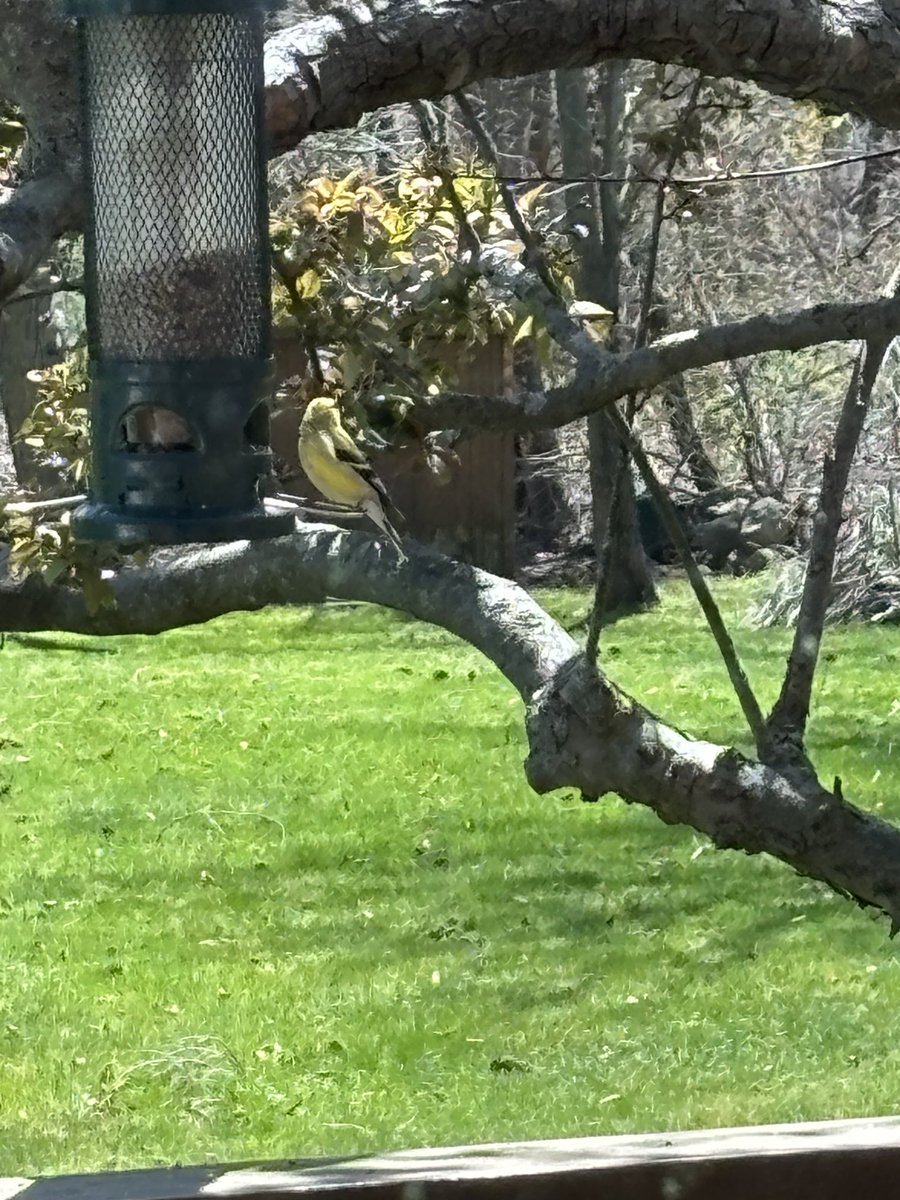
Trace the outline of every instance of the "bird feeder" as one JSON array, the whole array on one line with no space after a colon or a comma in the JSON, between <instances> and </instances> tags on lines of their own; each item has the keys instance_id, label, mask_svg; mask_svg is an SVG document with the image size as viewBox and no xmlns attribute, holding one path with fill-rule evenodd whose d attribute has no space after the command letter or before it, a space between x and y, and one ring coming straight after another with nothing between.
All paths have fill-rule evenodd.
<instances>
[{"instance_id":1,"label":"bird feeder","mask_svg":"<svg viewBox=\"0 0 900 1200\"><path fill-rule=\"evenodd\" d=\"M69 12L78 18L89 206L85 239L85 286L92 397L92 461L88 502L72 515L75 535L86 539L165 544L275 536L292 531L293 515L266 511L260 486L271 473L268 402L272 387L270 269L268 243L266 165L263 141L263 4L255 0L69 0Z\"/></svg>"}]
</instances>

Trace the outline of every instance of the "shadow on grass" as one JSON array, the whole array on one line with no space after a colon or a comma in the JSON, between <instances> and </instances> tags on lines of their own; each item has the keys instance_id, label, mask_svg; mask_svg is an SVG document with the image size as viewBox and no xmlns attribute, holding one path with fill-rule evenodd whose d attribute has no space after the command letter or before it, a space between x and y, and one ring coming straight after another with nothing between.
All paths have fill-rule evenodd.
<instances>
[{"instance_id":1,"label":"shadow on grass","mask_svg":"<svg viewBox=\"0 0 900 1200\"><path fill-rule=\"evenodd\" d=\"M2 635L3 640L0 644L1 649L3 642L11 642L26 648L40 650L114 655L119 653L119 647L101 644L96 641L84 642L71 642L35 635L10 633Z\"/></svg>"}]
</instances>

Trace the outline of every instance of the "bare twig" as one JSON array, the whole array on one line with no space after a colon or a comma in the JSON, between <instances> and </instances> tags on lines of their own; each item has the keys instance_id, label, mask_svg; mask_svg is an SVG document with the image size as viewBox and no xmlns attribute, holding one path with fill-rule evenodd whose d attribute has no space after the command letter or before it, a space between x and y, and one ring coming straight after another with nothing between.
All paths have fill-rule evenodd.
<instances>
[{"instance_id":1,"label":"bare twig","mask_svg":"<svg viewBox=\"0 0 900 1200\"><path fill-rule=\"evenodd\" d=\"M297 285L296 275L291 269L286 256L278 251L272 254L272 264L288 294L291 312L297 324L309 366L318 388L324 389L326 385L324 373L316 345L309 329L303 318L303 308Z\"/></svg>"},{"instance_id":2,"label":"bare twig","mask_svg":"<svg viewBox=\"0 0 900 1200\"><path fill-rule=\"evenodd\" d=\"M562 296L543 249L536 240L520 212L514 194L509 187L500 187L500 195L514 231L525 248L527 259L553 297L562 304ZM465 93L457 92L454 97L466 124L473 136L482 158L492 167L498 165L498 155L496 147Z\"/></svg>"},{"instance_id":3,"label":"bare twig","mask_svg":"<svg viewBox=\"0 0 900 1200\"><path fill-rule=\"evenodd\" d=\"M749 382L747 369L739 359L731 358L728 364L740 402L744 418L740 440L740 451L749 480L757 488L760 483L769 491L776 491L774 472L769 448L763 428L762 417L753 395ZM696 302L706 320L713 326L718 319L696 279L691 278L690 285Z\"/></svg>"},{"instance_id":4,"label":"bare twig","mask_svg":"<svg viewBox=\"0 0 900 1200\"><path fill-rule=\"evenodd\" d=\"M0 514L27 515L38 512L62 512L76 507L87 500L87 495L77 495L51 499L30 501L12 501L4 505L0 496Z\"/></svg>"},{"instance_id":5,"label":"bare twig","mask_svg":"<svg viewBox=\"0 0 900 1200\"><path fill-rule=\"evenodd\" d=\"M651 224L649 247L642 281L640 309L635 336L635 348L639 349L645 345L649 337L649 318L654 296L662 225L665 219L665 201L672 175L680 153L680 139L677 135L695 112L704 80L699 76L693 83L686 101L676 120L673 143L666 160L662 176L658 181Z\"/></svg>"},{"instance_id":6,"label":"bare twig","mask_svg":"<svg viewBox=\"0 0 900 1200\"><path fill-rule=\"evenodd\" d=\"M276 493L274 499L286 506L301 510L309 517L315 518L322 517L344 520L361 520L365 518L365 514L354 508L316 501L312 501L292 494ZM266 496L266 504L270 498Z\"/></svg>"},{"instance_id":7,"label":"bare twig","mask_svg":"<svg viewBox=\"0 0 900 1200\"><path fill-rule=\"evenodd\" d=\"M610 413L619 434L629 449L645 485L656 503L661 519L680 556L690 583L719 650L734 690L757 746L761 745L765 731L765 722L759 705L717 605L700 570L679 517L667 493L660 483L635 433L630 428L617 409L611 408Z\"/></svg>"},{"instance_id":8,"label":"bare twig","mask_svg":"<svg viewBox=\"0 0 900 1200\"><path fill-rule=\"evenodd\" d=\"M499 174L495 177L501 182L524 185L545 182L575 185L589 183L639 184L657 186L662 183L667 186L690 187L718 186L762 179L775 178L826 171L874 159L881 159L900 156L900 145L884 149L799 165L741 171L724 170L700 176L657 175L613 174L579 174L549 172L517 175ZM458 173L456 178L479 179L493 179L493 175L475 173L465 174Z\"/></svg>"},{"instance_id":9,"label":"bare twig","mask_svg":"<svg viewBox=\"0 0 900 1200\"><path fill-rule=\"evenodd\" d=\"M456 178L449 165L449 149L446 138L446 121L439 123L434 116L434 106L416 102L411 106L417 118L424 141L431 151L432 165L440 178L458 226L458 254L467 254L477 261L481 247L478 237L469 222L455 185Z\"/></svg>"},{"instance_id":10,"label":"bare twig","mask_svg":"<svg viewBox=\"0 0 900 1200\"><path fill-rule=\"evenodd\" d=\"M900 218L900 214L895 214L883 220L877 224L863 244L852 253L847 256L850 260L860 260L865 257L874 242L880 234L897 222Z\"/></svg>"}]
</instances>

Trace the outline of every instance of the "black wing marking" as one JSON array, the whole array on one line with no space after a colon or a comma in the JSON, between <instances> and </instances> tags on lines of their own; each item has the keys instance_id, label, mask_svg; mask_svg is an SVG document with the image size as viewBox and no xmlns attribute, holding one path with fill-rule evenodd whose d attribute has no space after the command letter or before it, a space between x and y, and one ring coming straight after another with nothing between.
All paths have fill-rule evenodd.
<instances>
[{"instance_id":1,"label":"black wing marking","mask_svg":"<svg viewBox=\"0 0 900 1200\"><path fill-rule=\"evenodd\" d=\"M392 507L390 499L385 486L366 455L355 446L351 449L335 444L334 448L337 459L352 466L373 488L379 496L386 511Z\"/></svg>"}]
</instances>

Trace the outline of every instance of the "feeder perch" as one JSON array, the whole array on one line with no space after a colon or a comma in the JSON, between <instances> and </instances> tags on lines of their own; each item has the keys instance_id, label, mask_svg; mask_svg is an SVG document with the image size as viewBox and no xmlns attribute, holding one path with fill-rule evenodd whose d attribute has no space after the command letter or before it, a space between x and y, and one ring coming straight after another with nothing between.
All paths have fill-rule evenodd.
<instances>
[{"instance_id":1,"label":"feeder perch","mask_svg":"<svg viewBox=\"0 0 900 1200\"><path fill-rule=\"evenodd\" d=\"M271 473L268 403L272 385L270 283L263 117L264 7L255 0L69 0L69 12L78 18L89 208L85 240L85 286L92 397L92 449L89 500L73 514L73 532L84 539L165 544L277 536L293 530L293 515L266 510L260 486Z\"/></svg>"}]
</instances>

